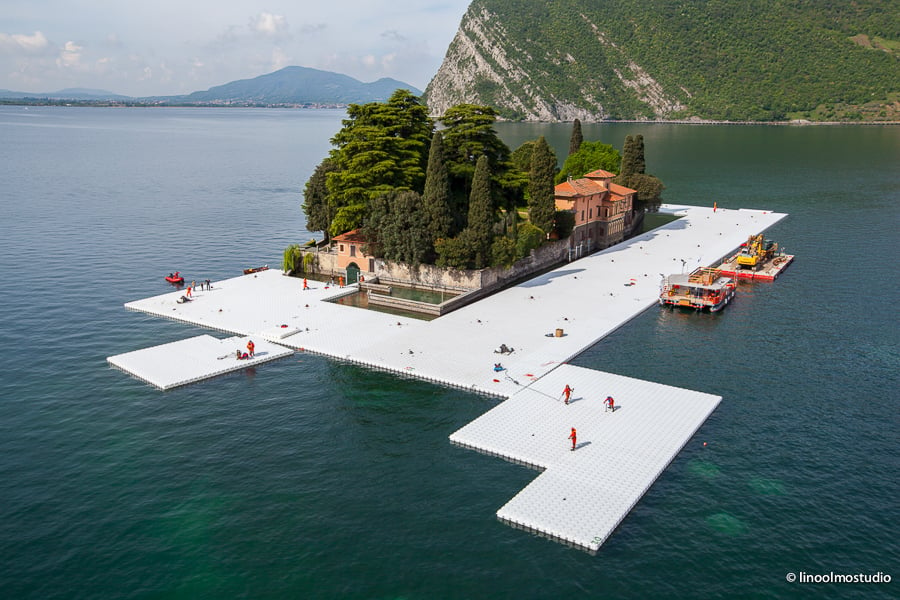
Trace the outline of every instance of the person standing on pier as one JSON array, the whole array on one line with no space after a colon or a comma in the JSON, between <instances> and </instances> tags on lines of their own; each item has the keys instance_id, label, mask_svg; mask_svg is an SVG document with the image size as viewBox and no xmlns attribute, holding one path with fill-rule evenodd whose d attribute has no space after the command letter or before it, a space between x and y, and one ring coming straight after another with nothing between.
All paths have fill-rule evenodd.
<instances>
[{"instance_id":1,"label":"person standing on pier","mask_svg":"<svg viewBox=\"0 0 900 600\"><path fill-rule=\"evenodd\" d=\"M572 440L572 444L571 451L573 451L576 449L577 437L576 430L573 426L573 428L571 428L571 432L568 438Z\"/></svg>"},{"instance_id":2,"label":"person standing on pier","mask_svg":"<svg viewBox=\"0 0 900 600\"><path fill-rule=\"evenodd\" d=\"M614 402L614 398L610 396L609 395L605 401L606 407L606 411L615 411Z\"/></svg>"},{"instance_id":3,"label":"person standing on pier","mask_svg":"<svg viewBox=\"0 0 900 600\"><path fill-rule=\"evenodd\" d=\"M255 345L252 340L249 340L247 344L248 353L251 358L254 357Z\"/></svg>"},{"instance_id":4,"label":"person standing on pier","mask_svg":"<svg viewBox=\"0 0 900 600\"><path fill-rule=\"evenodd\" d=\"M564 401L565 404L568 405L572 391L574 391L567 383L563 391Z\"/></svg>"},{"instance_id":5,"label":"person standing on pier","mask_svg":"<svg viewBox=\"0 0 900 600\"><path fill-rule=\"evenodd\" d=\"M304 278L303 281L303 290L305 291L309 289L308 287L308 283L307 278Z\"/></svg>"}]
</instances>

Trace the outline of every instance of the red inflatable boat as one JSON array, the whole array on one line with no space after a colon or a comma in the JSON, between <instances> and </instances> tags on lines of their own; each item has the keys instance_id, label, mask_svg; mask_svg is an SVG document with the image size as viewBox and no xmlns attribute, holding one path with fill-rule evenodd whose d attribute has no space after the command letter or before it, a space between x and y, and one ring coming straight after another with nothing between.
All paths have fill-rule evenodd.
<instances>
[{"instance_id":1,"label":"red inflatable boat","mask_svg":"<svg viewBox=\"0 0 900 600\"><path fill-rule=\"evenodd\" d=\"M184 284L184 277L180 276L179 272L174 272L165 277L165 280L170 283L177 285Z\"/></svg>"}]
</instances>

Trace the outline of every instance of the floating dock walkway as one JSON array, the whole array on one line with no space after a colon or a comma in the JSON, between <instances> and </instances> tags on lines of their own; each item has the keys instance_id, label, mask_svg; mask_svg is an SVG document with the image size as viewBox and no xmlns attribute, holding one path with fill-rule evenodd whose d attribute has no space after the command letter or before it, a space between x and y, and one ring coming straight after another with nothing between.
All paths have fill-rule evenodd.
<instances>
[{"instance_id":1,"label":"floating dock walkway","mask_svg":"<svg viewBox=\"0 0 900 600\"><path fill-rule=\"evenodd\" d=\"M499 520L595 552L719 403L720 397L570 366L565 363L658 301L661 277L719 263L751 235L766 230L787 215L772 212L665 205L660 209L682 217L671 223L497 293L429 322L336 304L328 300L357 290L310 281L310 290L302 290L302 281L271 270L214 283L212 290L197 293L192 303L176 304L180 291L126 304L126 308L242 336L263 336L275 344L506 399L492 410L450 436L454 443L538 468L544 472L496 513ZM573 402L565 406L559 395L566 383L574 387ZM578 431L578 448L572 452L567 437L572 426ZM603 399L611 395L620 409L604 413ZM139 359L128 371L149 382ZM511 354L496 353L501 343L514 350Z\"/></svg>"},{"instance_id":2,"label":"floating dock walkway","mask_svg":"<svg viewBox=\"0 0 900 600\"><path fill-rule=\"evenodd\" d=\"M257 337L254 356L246 359L238 359L236 355L237 349L246 352L246 347L251 338L242 336L220 339L207 335L201 335L192 338L109 357L109 364L161 390L167 390L290 356L295 352L283 346L268 342Z\"/></svg>"}]
</instances>

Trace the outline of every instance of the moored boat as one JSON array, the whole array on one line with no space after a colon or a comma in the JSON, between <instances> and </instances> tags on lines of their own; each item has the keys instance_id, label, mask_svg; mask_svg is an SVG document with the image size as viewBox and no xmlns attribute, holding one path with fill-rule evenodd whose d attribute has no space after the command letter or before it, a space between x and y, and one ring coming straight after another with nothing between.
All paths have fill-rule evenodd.
<instances>
[{"instance_id":1,"label":"moored boat","mask_svg":"<svg viewBox=\"0 0 900 600\"><path fill-rule=\"evenodd\" d=\"M264 265L264 266L243 269L243 273L246 274L251 274L259 272L268 270L269 269L268 265Z\"/></svg>"},{"instance_id":2,"label":"moored boat","mask_svg":"<svg viewBox=\"0 0 900 600\"><path fill-rule=\"evenodd\" d=\"M663 279L659 300L660 304L666 306L679 307L716 312L728 304L735 294L735 283L733 279L724 275L717 269L702 267L688 274L673 274Z\"/></svg>"}]
</instances>

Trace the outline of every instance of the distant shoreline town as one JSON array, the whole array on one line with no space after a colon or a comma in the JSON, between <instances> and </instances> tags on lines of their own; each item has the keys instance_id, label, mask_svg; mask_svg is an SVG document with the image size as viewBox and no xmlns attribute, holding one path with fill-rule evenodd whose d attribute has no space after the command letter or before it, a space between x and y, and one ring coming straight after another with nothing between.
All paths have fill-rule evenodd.
<instances>
[{"instance_id":1,"label":"distant shoreline town","mask_svg":"<svg viewBox=\"0 0 900 600\"><path fill-rule=\"evenodd\" d=\"M350 103L315 103L311 102L281 103L220 100L203 102L182 102L166 100L96 100L37 97L15 98L0 98L0 106L40 106L63 107L132 108L255 108L282 109L346 109ZM709 120L696 117L685 119L606 119L597 123L611 124L619 123L657 124L715 125L811 125L815 126L842 125L900 125L900 121L863 121L855 120L833 121L814 121L799 119L776 121L743 121ZM499 116L498 121L508 121Z\"/></svg>"}]
</instances>

